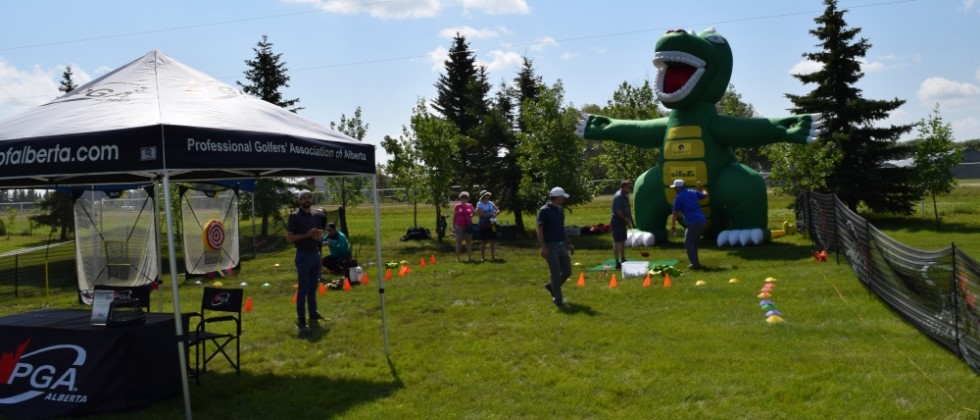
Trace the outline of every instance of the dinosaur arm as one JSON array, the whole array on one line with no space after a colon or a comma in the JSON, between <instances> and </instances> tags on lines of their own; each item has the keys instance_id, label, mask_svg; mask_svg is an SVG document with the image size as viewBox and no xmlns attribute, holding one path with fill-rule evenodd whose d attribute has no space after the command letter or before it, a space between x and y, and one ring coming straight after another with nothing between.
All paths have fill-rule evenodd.
<instances>
[{"instance_id":1,"label":"dinosaur arm","mask_svg":"<svg viewBox=\"0 0 980 420\"><path fill-rule=\"evenodd\" d=\"M661 118L649 120L628 120L612 119L607 117L582 113L577 128L577 134L585 139L594 140L610 140L643 148L649 148L660 147L667 130L667 118Z\"/></svg>"},{"instance_id":2,"label":"dinosaur arm","mask_svg":"<svg viewBox=\"0 0 980 420\"><path fill-rule=\"evenodd\" d=\"M796 143L802 144L815 142L821 133L822 122L820 114L806 114L780 118L742 118L723 116L719 116L713 119L710 125L710 130L717 141L731 147L754 147L783 142Z\"/></svg>"}]
</instances>

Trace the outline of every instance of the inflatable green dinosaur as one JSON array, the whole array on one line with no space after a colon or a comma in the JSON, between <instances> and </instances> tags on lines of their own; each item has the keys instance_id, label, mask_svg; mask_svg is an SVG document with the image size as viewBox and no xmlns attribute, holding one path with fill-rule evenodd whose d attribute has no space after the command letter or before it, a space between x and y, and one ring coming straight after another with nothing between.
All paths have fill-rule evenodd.
<instances>
[{"instance_id":1,"label":"inflatable green dinosaur","mask_svg":"<svg viewBox=\"0 0 980 420\"><path fill-rule=\"evenodd\" d=\"M815 141L821 126L819 114L797 115L781 118L740 118L717 115L716 106L728 87L733 65L732 51L726 39L711 28L698 34L681 30L667 32L657 43L653 62L658 71L654 90L658 99L670 112L668 117L649 120L618 120L596 115L582 114L577 133L590 140L610 140L645 148L659 147L662 152L657 165L640 175L634 184L636 228L653 234L656 243L666 242L668 235L666 225L676 193L670 186L674 179L684 179L688 186L700 181L711 194L699 203L708 219L707 236L717 236L718 246L760 244L769 240L766 182L757 172L736 162L733 147L754 147L781 142L806 143Z\"/></svg>"}]
</instances>

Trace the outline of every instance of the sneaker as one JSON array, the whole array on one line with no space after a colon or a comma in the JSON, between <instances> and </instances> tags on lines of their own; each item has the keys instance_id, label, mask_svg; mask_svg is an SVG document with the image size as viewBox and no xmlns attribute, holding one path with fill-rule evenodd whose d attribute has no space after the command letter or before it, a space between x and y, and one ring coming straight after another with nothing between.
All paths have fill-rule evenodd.
<instances>
[{"instance_id":1,"label":"sneaker","mask_svg":"<svg viewBox=\"0 0 980 420\"><path fill-rule=\"evenodd\" d=\"M616 270L617 269L621 269L622 267L622 262L618 261L617 261L615 265Z\"/></svg>"},{"instance_id":2,"label":"sneaker","mask_svg":"<svg viewBox=\"0 0 980 420\"><path fill-rule=\"evenodd\" d=\"M549 293L553 295L552 286L550 282L548 283L546 283L544 287Z\"/></svg>"},{"instance_id":3,"label":"sneaker","mask_svg":"<svg viewBox=\"0 0 980 420\"><path fill-rule=\"evenodd\" d=\"M318 312L311 315L310 314L309 320L312 322L324 319L324 317L320 314Z\"/></svg>"},{"instance_id":4,"label":"sneaker","mask_svg":"<svg viewBox=\"0 0 980 420\"><path fill-rule=\"evenodd\" d=\"M688 265L688 268L694 270L699 270L703 267L699 265L695 265L691 264L692 265Z\"/></svg>"},{"instance_id":5,"label":"sneaker","mask_svg":"<svg viewBox=\"0 0 980 420\"><path fill-rule=\"evenodd\" d=\"M296 326L301 332L307 330L309 328L305 320L301 319L298 319L295 323Z\"/></svg>"},{"instance_id":6,"label":"sneaker","mask_svg":"<svg viewBox=\"0 0 980 420\"><path fill-rule=\"evenodd\" d=\"M561 301L555 300L554 303L555 304L557 308L561 309L565 308L565 305L563 301Z\"/></svg>"}]
</instances>

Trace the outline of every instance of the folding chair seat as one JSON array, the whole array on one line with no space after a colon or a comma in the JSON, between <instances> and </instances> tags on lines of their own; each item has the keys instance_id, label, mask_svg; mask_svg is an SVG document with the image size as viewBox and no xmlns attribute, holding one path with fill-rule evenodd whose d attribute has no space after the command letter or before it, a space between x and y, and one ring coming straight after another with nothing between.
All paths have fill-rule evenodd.
<instances>
[{"instance_id":1,"label":"folding chair seat","mask_svg":"<svg viewBox=\"0 0 980 420\"><path fill-rule=\"evenodd\" d=\"M200 376L208 371L207 364L220 354L240 376L240 350L241 320L243 297L243 289L229 289L210 287L204 287L200 312L182 315L185 328L185 343L188 349L194 348L194 366L189 368L190 374L200 383ZM234 358L230 353L234 349Z\"/></svg>"},{"instance_id":2,"label":"folding chair seat","mask_svg":"<svg viewBox=\"0 0 980 420\"><path fill-rule=\"evenodd\" d=\"M150 312L150 306L151 288L149 284L136 286L122 286L100 285L95 285L94 290L110 290L114 291L117 297L138 298L140 302L140 306L144 308L145 312Z\"/></svg>"}]
</instances>

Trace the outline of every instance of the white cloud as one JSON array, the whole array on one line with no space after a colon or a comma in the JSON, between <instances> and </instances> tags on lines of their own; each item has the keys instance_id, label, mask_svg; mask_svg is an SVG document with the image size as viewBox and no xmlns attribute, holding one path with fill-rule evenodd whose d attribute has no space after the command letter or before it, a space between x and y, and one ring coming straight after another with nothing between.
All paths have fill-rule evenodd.
<instances>
[{"instance_id":1,"label":"white cloud","mask_svg":"<svg viewBox=\"0 0 980 420\"><path fill-rule=\"evenodd\" d=\"M822 64L815 61L809 60L805 60L799 62L792 67L788 72L792 75L801 75L810 74L818 71L822 69Z\"/></svg>"},{"instance_id":2,"label":"white cloud","mask_svg":"<svg viewBox=\"0 0 980 420\"><path fill-rule=\"evenodd\" d=\"M963 7L964 11L969 12L978 4L978 0L963 0ZM980 13L980 11L977 12Z\"/></svg>"},{"instance_id":3,"label":"white cloud","mask_svg":"<svg viewBox=\"0 0 980 420\"><path fill-rule=\"evenodd\" d=\"M547 36L536 41L530 45L530 49L534 51L543 51L546 47L553 46L557 46L558 44L555 38Z\"/></svg>"},{"instance_id":4,"label":"white cloud","mask_svg":"<svg viewBox=\"0 0 980 420\"><path fill-rule=\"evenodd\" d=\"M530 13L530 8L525 0L461 0L464 8L464 13L468 13L472 9L483 13L492 15L511 14L526 14Z\"/></svg>"},{"instance_id":5,"label":"white cloud","mask_svg":"<svg viewBox=\"0 0 980 420\"><path fill-rule=\"evenodd\" d=\"M498 50L494 50L489 53L491 57L491 61L487 62L478 61L478 64L485 66L488 72L494 72L512 68L520 68L523 63L523 59L521 55L515 52L507 52Z\"/></svg>"},{"instance_id":6,"label":"white cloud","mask_svg":"<svg viewBox=\"0 0 980 420\"><path fill-rule=\"evenodd\" d=\"M964 119L955 121L951 124L953 128L955 138L960 141L963 141L976 139L980 139L980 119L972 117L968 117Z\"/></svg>"},{"instance_id":7,"label":"white cloud","mask_svg":"<svg viewBox=\"0 0 980 420\"><path fill-rule=\"evenodd\" d=\"M950 80L940 77L932 77L925 80L921 83L917 93L918 98L923 104L931 106L938 102L945 108L962 108L971 107L980 102L980 86L968 83L959 82Z\"/></svg>"},{"instance_id":8,"label":"white cloud","mask_svg":"<svg viewBox=\"0 0 980 420\"><path fill-rule=\"evenodd\" d=\"M501 28L500 33L498 30L486 29L476 29L469 26L465 26L461 27L444 29L439 32L439 36L449 39L454 38L458 33L468 40L473 39L480 39L493 38L499 36L501 32L507 33L505 28Z\"/></svg>"},{"instance_id":9,"label":"white cloud","mask_svg":"<svg viewBox=\"0 0 980 420\"><path fill-rule=\"evenodd\" d=\"M434 50L429 52L427 56L429 60L432 65L432 70L437 72L442 71L445 67L445 63L449 57L448 50L441 46L437 46Z\"/></svg>"},{"instance_id":10,"label":"white cloud","mask_svg":"<svg viewBox=\"0 0 980 420\"><path fill-rule=\"evenodd\" d=\"M872 61L870 62L865 59L860 59L858 60L861 65L861 70L866 73L869 72L874 72L879 71L885 68L885 64L881 61Z\"/></svg>"},{"instance_id":11,"label":"white cloud","mask_svg":"<svg viewBox=\"0 0 980 420\"><path fill-rule=\"evenodd\" d=\"M58 89L58 85L54 79L54 70L44 70L37 65L32 69L23 71L9 65L0 58L0 119L14 115L32 107L40 105L56 98L62 94ZM60 79L61 73L57 72Z\"/></svg>"},{"instance_id":12,"label":"white cloud","mask_svg":"<svg viewBox=\"0 0 980 420\"><path fill-rule=\"evenodd\" d=\"M568 61L576 59L580 56L578 53L574 53L566 52L562 54L561 54L560 58L563 60Z\"/></svg>"},{"instance_id":13,"label":"white cloud","mask_svg":"<svg viewBox=\"0 0 980 420\"><path fill-rule=\"evenodd\" d=\"M366 3L360 0L280 0L289 3L309 4L328 13L352 14L366 13L373 17L381 19L397 19L426 18L436 16L443 8L443 0L407 0L386 2Z\"/></svg>"}]
</instances>

